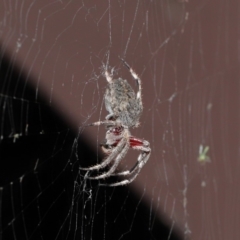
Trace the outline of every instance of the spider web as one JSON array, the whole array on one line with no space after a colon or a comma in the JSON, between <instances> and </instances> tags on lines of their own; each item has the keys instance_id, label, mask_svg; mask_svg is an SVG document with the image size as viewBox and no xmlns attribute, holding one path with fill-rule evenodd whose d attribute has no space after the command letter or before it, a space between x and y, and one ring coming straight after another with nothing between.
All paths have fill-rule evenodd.
<instances>
[{"instance_id":1,"label":"spider web","mask_svg":"<svg viewBox=\"0 0 240 240\"><path fill-rule=\"evenodd\" d=\"M240 193L238 189L239 175L239 60L239 6L237 2L224 0L216 2L204 1L197 3L181 0L157 1L93 1L1 0L0 5L0 90L0 137L0 239L193 239L240 239ZM137 86L119 58L124 58L127 62L142 79L144 110L138 128L130 130L134 136L150 141L152 152L149 160L133 183L123 187L100 187L98 181L88 180L84 171L80 171L79 167L86 167L101 162L104 157L98 146L106 136L104 127L84 127L90 123L104 119L107 114L102 100L107 82L102 73L104 64L113 69L114 77L124 77L137 92ZM139 152L130 150L117 170L130 169L137 160Z\"/></svg>"}]
</instances>

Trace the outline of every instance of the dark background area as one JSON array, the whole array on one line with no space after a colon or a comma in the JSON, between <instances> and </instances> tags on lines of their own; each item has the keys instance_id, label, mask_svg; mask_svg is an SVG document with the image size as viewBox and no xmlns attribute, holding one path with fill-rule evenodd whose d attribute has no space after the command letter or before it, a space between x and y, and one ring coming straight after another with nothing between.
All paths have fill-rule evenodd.
<instances>
[{"instance_id":1,"label":"dark background area","mask_svg":"<svg viewBox=\"0 0 240 240\"><path fill-rule=\"evenodd\" d=\"M5 120L4 133L15 132L20 132L22 122L26 116L29 127L26 135L15 139L13 135L0 141L0 185L5 189L1 191L0 204L0 239L57 239L94 239L140 239L181 239L179 234L172 230L151 208L147 202L141 200L129 187L107 188L97 186L97 182L88 182L86 188L92 189L92 197L88 200L90 193L82 190L83 178L79 179L78 167L71 168L67 163L68 159L72 157L72 146L75 139L79 142L77 149L82 163L93 164L97 157L95 152L84 138L84 133L77 139L77 134L61 117L56 109L49 107L43 95L35 102L33 86L24 84L26 78L24 73L20 74L18 66L13 65L7 56L2 55L0 71L1 106L1 121ZM76 180L79 184L79 193L73 193ZM149 216L150 212L155 217L149 226ZM78 222L74 216L70 217L70 211L74 215L78 215ZM15 128L11 129L11 120ZM24 99L21 97L24 91ZM61 230L60 236L57 234ZM16 92L16 83L18 87ZM43 130L42 134L38 133Z\"/></svg>"}]
</instances>

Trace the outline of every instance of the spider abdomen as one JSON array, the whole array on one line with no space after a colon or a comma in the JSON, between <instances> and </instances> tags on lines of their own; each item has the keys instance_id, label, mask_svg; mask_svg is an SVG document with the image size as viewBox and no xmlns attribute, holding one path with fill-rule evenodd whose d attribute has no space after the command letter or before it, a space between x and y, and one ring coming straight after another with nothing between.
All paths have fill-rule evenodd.
<instances>
[{"instance_id":1,"label":"spider abdomen","mask_svg":"<svg viewBox=\"0 0 240 240\"><path fill-rule=\"evenodd\" d=\"M105 102L106 108L110 115L116 119L120 120L122 125L125 126L130 127L138 125L140 116L142 112L142 106L139 102L134 91L127 81L120 78L119 79L115 79L109 84L105 94Z\"/></svg>"}]
</instances>

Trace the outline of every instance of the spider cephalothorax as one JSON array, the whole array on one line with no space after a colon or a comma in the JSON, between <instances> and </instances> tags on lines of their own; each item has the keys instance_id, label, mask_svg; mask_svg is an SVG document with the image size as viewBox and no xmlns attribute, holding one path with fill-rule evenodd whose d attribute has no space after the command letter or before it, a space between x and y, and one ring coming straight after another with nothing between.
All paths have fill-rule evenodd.
<instances>
[{"instance_id":1,"label":"spider cephalothorax","mask_svg":"<svg viewBox=\"0 0 240 240\"><path fill-rule=\"evenodd\" d=\"M94 126L105 125L107 129L105 143L101 144L103 152L108 155L102 163L86 168L81 168L81 169L90 171L95 170L99 170L111 165L108 170L103 173L96 176L90 176L89 179L103 179L112 176L128 176L128 178L116 183L108 184L108 186L115 186L129 184L136 178L140 171L147 161L149 159L151 150L147 141L133 137L128 128L134 127L138 127L139 123L139 119L143 109L142 103L141 86L141 80L138 76L126 62L122 60L125 65L129 70L132 76L137 81L138 87L137 95L127 81L121 78L113 79L111 74L105 68L104 74L109 84L108 85L105 94L105 105L106 109L109 113L106 117L107 120L96 122L89 125ZM141 152L136 163L131 170L120 172L115 172L120 162L128 152L129 148L140 150Z\"/></svg>"}]
</instances>

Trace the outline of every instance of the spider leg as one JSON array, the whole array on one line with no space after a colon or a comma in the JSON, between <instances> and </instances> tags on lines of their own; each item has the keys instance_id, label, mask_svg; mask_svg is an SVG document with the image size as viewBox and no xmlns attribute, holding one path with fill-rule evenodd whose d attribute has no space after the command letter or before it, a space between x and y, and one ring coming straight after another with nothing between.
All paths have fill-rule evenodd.
<instances>
[{"instance_id":1,"label":"spider leg","mask_svg":"<svg viewBox=\"0 0 240 240\"><path fill-rule=\"evenodd\" d=\"M144 152L142 153L141 153L138 159L138 161L134 167L129 171L120 172L119 174L114 174L114 176L119 175L130 175L134 173L134 174L131 178L123 180L122 181L110 184L99 184L102 186L108 186L112 187L126 185L134 181L135 179L138 175L142 168L146 163L148 160L150 156L150 152Z\"/></svg>"},{"instance_id":2,"label":"spider leg","mask_svg":"<svg viewBox=\"0 0 240 240\"><path fill-rule=\"evenodd\" d=\"M142 144L143 145L137 144L141 142L140 140L133 137L130 140L130 144L132 144L132 148L137 150L141 150L142 151L139 156L138 159L137 163L135 164L131 170L129 170L113 174L110 175L115 176L124 176L133 175L131 178L114 183L110 184L101 184L99 185L110 186L116 186L125 185L130 183L135 180L135 179L138 175L144 165L145 165L149 158L151 153L151 149L149 146L149 142L145 140L142 140Z\"/></svg>"},{"instance_id":3,"label":"spider leg","mask_svg":"<svg viewBox=\"0 0 240 240\"><path fill-rule=\"evenodd\" d=\"M120 58L125 66L128 68L133 78L137 81L138 87L137 98L139 101L140 105L142 105L142 89L141 80L140 78L129 65L124 59Z\"/></svg>"},{"instance_id":4,"label":"spider leg","mask_svg":"<svg viewBox=\"0 0 240 240\"><path fill-rule=\"evenodd\" d=\"M100 125L115 126L116 124L116 122L115 121L107 120L103 120L105 121L100 121L89 124L86 126L100 126Z\"/></svg>"},{"instance_id":5,"label":"spider leg","mask_svg":"<svg viewBox=\"0 0 240 240\"><path fill-rule=\"evenodd\" d=\"M81 170L86 170L88 171L101 169L105 167L110 164L110 163L117 155L117 154L123 150L126 142L124 138L122 138L118 144L117 147L114 148L110 154L104 161L99 164L97 164L93 166L86 168L84 168L80 167ZM88 177L86 178L93 179L98 179L95 177Z\"/></svg>"},{"instance_id":6,"label":"spider leg","mask_svg":"<svg viewBox=\"0 0 240 240\"><path fill-rule=\"evenodd\" d=\"M117 149L119 153L114 163L107 172L105 172L102 174L92 177L87 177L90 179L95 179L93 180L102 179L108 177L115 171L118 166L120 162L125 156L128 151L128 150L130 146L126 138L122 138L124 146L120 152L119 151L118 145L115 149Z\"/></svg>"},{"instance_id":7,"label":"spider leg","mask_svg":"<svg viewBox=\"0 0 240 240\"><path fill-rule=\"evenodd\" d=\"M110 75L109 71L108 73L107 66L104 65L104 73L106 80L110 83L112 83L113 79L112 77L114 69L115 68L112 68L111 73Z\"/></svg>"},{"instance_id":8,"label":"spider leg","mask_svg":"<svg viewBox=\"0 0 240 240\"><path fill-rule=\"evenodd\" d=\"M133 165L132 169L117 173L111 175L118 176L125 176L130 175L137 171L137 170L142 168L146 163L148 160L150 156L151 150L149 147L145 147L142 149L145 149L141 153L138 158L138 160L134 166Z\"/></svg>"}]
</instances>

